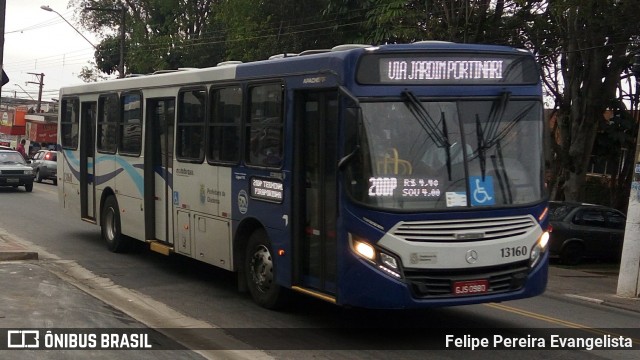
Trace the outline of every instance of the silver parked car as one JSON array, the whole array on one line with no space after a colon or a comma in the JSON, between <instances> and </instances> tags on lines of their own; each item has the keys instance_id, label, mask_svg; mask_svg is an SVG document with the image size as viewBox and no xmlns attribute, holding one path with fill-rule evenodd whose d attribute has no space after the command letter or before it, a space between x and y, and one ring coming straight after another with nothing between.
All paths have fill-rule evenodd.
<instances>
[{"instance_id":1,"label":"silver parked car","mask_svg":"<svg viewBox=\"0 0 640 360\"><path fill-rule=\"evenodd\" d=\"M52 180L54 185L57 185L57 151L49 150L39 150L32 158L31 164L30 164L33 169L35 176L35 181L40 183L45 179Z\"/></svg>"},{"instance_id":2,"label":"silver parked car","mask_svg":"<svg viewBox=\"0 0 640 360\"><path fill-rule=\"evenodd\" d=\"M19 186L24 186L27 192L31 192L33 189L33 170L27 163L22 155L18 152L14 150L8 150L0 149L0 186L10 186L16 188Z\"/></svg>"}]
</instances>

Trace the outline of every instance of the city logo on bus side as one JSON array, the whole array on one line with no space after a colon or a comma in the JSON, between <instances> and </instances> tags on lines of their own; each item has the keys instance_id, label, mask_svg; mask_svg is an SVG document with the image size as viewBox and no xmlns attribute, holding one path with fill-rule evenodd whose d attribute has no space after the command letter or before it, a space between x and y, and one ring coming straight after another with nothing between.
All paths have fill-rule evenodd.
<instances>
[{"instance_id":1,"label":"city logo on bus side","mask_svg":"<svg viewBox=\"0 0 640 360\"><path fill-rule=\"evenodd\" d=\"M240 213L244 214L247 212L248 208L248 196L245 190L241 190L238 194L238 199L237 197L238 204L238 208L240 212Z\"/></svg>"}]
</instances>

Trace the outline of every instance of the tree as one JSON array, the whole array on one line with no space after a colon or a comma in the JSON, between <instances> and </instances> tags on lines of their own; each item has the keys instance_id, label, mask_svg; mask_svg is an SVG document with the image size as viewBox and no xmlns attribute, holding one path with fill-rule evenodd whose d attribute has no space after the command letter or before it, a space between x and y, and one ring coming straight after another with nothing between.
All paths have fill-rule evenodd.
<instances>
[{"instance_id":1,"label":"tree","mask_svg":"<svg viewBox=\"0 0 640 360\"><path fill-rule=\"evenodd\" d=\"M305 50L330 48L340 43L340 34L335 31L336 21L330 17L322 16L323 11L327 5L327 0L266 0L258 2L251 0L230 0L221 4L217 17L220 22L226 30L225 37L227 50L226 58L232 60L252 61L264 59L279 53L298 53Z\"/></svg>"},{"instance_id":2,"label":"tree","mask_svg":"<svg viewBox=\"0 0 640 360\"><path fill-rule=\"evenodd\" d=\"M186 67L211 66L222 60L255 61L279 53L298 52L309 49L328 48L343 43L379 44L428 40L499 44L527 48L536 54L544 71L543 78L549 102L554 108L558 120L554 125L553 159L557 159L553 188L559 199L579 200L598 130L605 120L603 115L620 96L622 74L629 68L634 43L640 36L640 23L635 18L640 11L640 2L634 0L294 0L122 0L127 9L127 44L126 65L129 73ZM80 12L82 25L104 36L95 59L101 71L109 73L115 70L116 36L112 29L119 27L118 13L112 12ZM92 7L119 8L121 0L71 0L79 8Z\"/></svg>"},{"instance_id":3,"label":"tree","mask_svg":"<svg viewBox=\"0 0 640 360\"><path fill-rule=\"evenodd\" d=\"M108 79L106 76L100 74L100 71L95 63L96 62L87 62L87 66L83 66L80 73L77 77L86 83L95 82Z\"/></svg>"},{"instance_id":4,"label":"tree","mask_svg":"<svg viewBox=\"0 0 640 360\"><path fill-rule=\"evenodd\" d=\"M504 0L478 0L474 1L462 0L330 0L327 12L338 15L349 15L353 29L354 38L358 42L377 44L392 43L403 43L424 40L435 40L471 43L513 44L514 39L518 43L518 38L510 35L516 33L513 29L519 27L521 18L514 11L506 13ZM534 6L535 2L524 2L524 4L514 8L525 10Z\"/></svg>"},{"instance_id":5,"label":"tree","mask_svg":"<svg viewBox=\"0 0 640 360\"><path fill-rule=\"evenodd\" d=\"M126 10L125 28L126 32L126 46L125 61L127 73L147 73L159 70L189 67L211 66L221 59L224 47L212 41L216 36L215 31L220 28L216 24L212 15L218 1L213 0L71 0L76 8L83 9L91 7L105 9L120 9L123 5ZM103 40L98 46L96 62L100 70L109 74L115 71L119 62L119 34L113 31L119 29L121 20L119 11L89 11L79 12L80 22L84 27L103 36Z\"/></svg>"},{"instance_id":6,"label":"tree","mask_svg":"<svg viewBox=\"0 0 640 360\"><path fill-rule=\"evenodd\" d=\"M605 122L604 113L618 96L617 91L623 73L629 66L631 38L640 32L639 24L633 17L640 9L640 4L635 1L581 0L549 0L544 11L534 15L536 20L525 31L526 40L538 54L546 72L544 79L548 90L553 95L557 112L559 140L556 149L556 156L560 163L556 184L559 198L570 200L580 200L597 132L600 125Z\"/></svg>"}]
</instances>

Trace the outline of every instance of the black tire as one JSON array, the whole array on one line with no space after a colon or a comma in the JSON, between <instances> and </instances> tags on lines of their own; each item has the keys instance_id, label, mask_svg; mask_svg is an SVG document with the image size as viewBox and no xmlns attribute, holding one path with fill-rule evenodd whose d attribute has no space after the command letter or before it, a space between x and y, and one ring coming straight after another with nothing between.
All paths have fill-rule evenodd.
<instances>
[{"instance_id":1,"label":"black tire","mask_svg":"<svg viewBox=\"0 0 640 360\"><path fill-rule=\"evenodd\" d=\"M121 225L119 208L116 200L114 196L109 196L105 201L101 213L101 236L106 243L109 250L116 253L126 252L128 249L128 240L121 232Z\"/></svg>"},{"instance_id":2,"label":"black tire","mask_svg":"<svg viewBox=\"0 0 640 360\"><path fill-rule=\"evenodd\" d=\"M563 264L568 265L574 266L579 264L582 259L584 251L583 245L577 242L572 242L563 247L560 257Z\"/></svg>"},{"instance_id":3,"label":"black tire","mask_svg":"<svg viewBox=\"0 0 640 360\"><path fill-rule=\"evenodd\" d=\"M29 183L24 185L26 192L32 192L33 188L33 183Z\"/></svg>"},{"instance_id":4,"label":"black tire","mask_svg":"<svg viewBox=\"0 0 640 360\"><path fill-rule=\"evenodd\" d=\"M36 182L41 183L42 181L42 177L41 177L39 169L37 171L36 169L35 180Z\"/></svg>"},{"instance_id":5,"label":"black tire","mask_svg":"<svg viewBox=\"0 0 640 360\"><path fill-rule=\"evenodd\" d=\"M57 178L55 177L51 180L53 181L53 185L56 186L57 186Z\"/></svg>"},{"instance_id":6,"label":"black tire","mask_svg":"<svg viewBox=\"0 0 640 360\"><path fill-rule=\"evenodd\" d=\"M276 271L273 260L273 252L265 231L262 229L252 233L248 241L245 254L244 265L244 271L248 289L255 303L267 309L277 309L282 307L286 304L287 298L286 289L276 284L275 280L276 276Z\"/></svg>"}]
</instances>

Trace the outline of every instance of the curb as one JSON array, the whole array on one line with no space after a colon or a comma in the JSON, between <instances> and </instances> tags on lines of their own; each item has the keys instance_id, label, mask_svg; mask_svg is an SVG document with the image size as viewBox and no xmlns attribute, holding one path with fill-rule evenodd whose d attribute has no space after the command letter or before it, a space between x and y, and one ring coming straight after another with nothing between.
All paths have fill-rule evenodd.
<instances>
[{"instance_id":1,"label":"curb","mask_svg":"<svg viewBox=\"0 0 640 360\"><path fill-rule=\"evenodd\" d=\"M4 229L0 229L0 261L8 261L31 260L38 260L39 256L38 251L34 251L33 247L27 244L22 243L13 238L12 236L4 232Z\"/></svg>"},{"instance_id":2,"label":"curb","mask_svg":"<svg viewBox=\"0 0 640 360\"><path fill-rule=\"evenodd\" d=\"M0 252L0 261L8 261L29 260L38 260L39 258L37 252L27 251L6 251L4 252Z\"/></svg>"}]
</instances>

